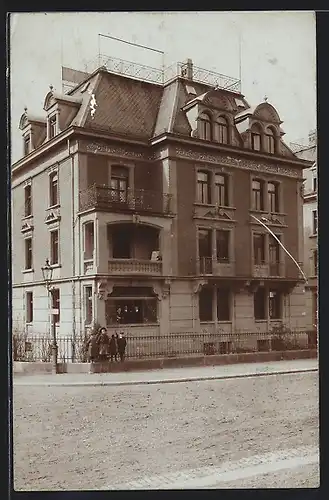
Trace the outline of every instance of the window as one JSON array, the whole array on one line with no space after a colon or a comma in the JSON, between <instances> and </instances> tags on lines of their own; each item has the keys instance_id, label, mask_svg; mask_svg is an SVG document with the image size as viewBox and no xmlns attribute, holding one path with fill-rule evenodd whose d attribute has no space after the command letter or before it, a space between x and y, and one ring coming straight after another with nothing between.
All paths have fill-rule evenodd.
<instances>
[{"instance_id":1,"label":"window","mask_svg":"<svg viewBox=\"0 0 329 500\"><path fill-rule=\"evenodd\" d=\"M113 201L121 203L126 203L128 195L128 183L129 173L127 168L123 167L119 167L113 166L111 169L111 184L110 182L111 190L111 194Z\"/></svg>"},{"instance_id":2,"label":"window","mask_svg":"<svg viewBox=\"0 0 329 500\"><path fill-rule=\"evenodd\" d=\"M54 230L50 232L51 255L51 264L58 264L59 262L59 232L58 230Z\"/></svg>"},{"instance_id":3,"label":"window","mask_svg":"<svg viewBox=\"0 0 329 500\"><path fill-rule=\"evenodd\" d=\"M212 288L208 288L204 287L206 288L202 288L199 294L199 316L200 322L214 321L213 320L213 290Z\"/></svg>"},{"instance_id":4,"label":"window","mask_svg":"<svg viewBox=\"0 0 329 500\"><path fill-rule=\"evenodd\" d=\"M269 315L270 319L280 319L282 314L282 309L281 304L282 300L281 293L275 290L270 290L269 293Z\"/></svg>"},{"instance_id":5,"label":"window","mask_svg":"<svg viewBox=\"0 0 329 500\"><path fill-rule=\"evenodd\" d=\"M216 233L216 241L217 261L220 262L228 262L229 260L229 240L230 232L227 230L217 230Z\"/></svg>"},{"instance_id":6,"label":"window","mask_svg":"<svg viewBox=\"0 0 329 500\"><path fill-rule=\"evenodd\" d=\"M230 291L231 290L227 289L218 288L217 291L217 317L218 321L230 321L230 315L231 311L230 302L231 296Z\"/></svg>"},{"instance_id":7,"label":"window","mask_svg":"<svg viewBox=\"0 0 329 500\"><path fill-rule=\"evenodd\" d=\"M207 229L198 229L198 242L199 250L200 266L200 270L201 274L211 274L212 270L212 231Z\"/></svg>"},{"instance_id":8,"label":"window","mask_svg":"<svg viewBox=\"0 0 329 500\"><path fill-rule=\"evenodd\" d=\"M317 276L318 270L318 253L317 249L313 251L313 263L314 275Z\"/></svg>"},{"instance_id":9,"label":"window","mask_svg":"<svg viewBox=\"0 0 329 500\"><path fill-rule=\"evenodd\" d=\"M228 177L225 175L220 174L216 174L215 177L215 189L216 203L220 206L227 206L229 205L228 200Z\"/></svg>"},{"instance_id":10,"label":"window","mask_svg":"<svg viewBox=\"0 0 329 500\"><path fill-rule=\"evenodd\" d=\"M26 323L32 323L33 321L33 292L26 292Z\"/></svg>"},{"instance_id":11,"label":"window","mask_svg":"<svg viewBox=\"0 0 329 500\"><path fill-rule=\"evenodd\" d=\"M25 239L25 269L28 270L32 269L33 264L32 245L32 238L30 237Z\"/></svg>"},{"instance_id":12,"label":"window","mask_svg":"<svg viewBox=\"0 0 329 500\"><path fill-rule=\"evenodd\" d=\"M25 209L24 213L25 217L32 215L32 187L30 183L29 185L25 186L24 191L25 205Z\"/></svg>"},{"instance_id":13,"label":"window","mask_svg":"<svg viewBox=\"0 0 329 500\"><path fill-rule=\"evenodd\" d=\"M260 286L254 294L254 318L257 320L262 320L266 319L266 293L265 288L261 287Z\"/></svg>"},{"instance_id":14,"label":"window","mask_svg":"<svg viewBox=\"0 0 329 500\"><path fill-rule=\"evenodd\" d=\"M256 151L260 151L261 149L261 135L260 130L258 126L254 126L251 131L251 145L252 149Z\"/></svg>"},{"instance_id":15,"label":"window","mask_svg":"<svg viewBox=\"0 0 329 500\"><path fill-rule=\"evenodd\" d=\"M220 116L214 124L214 140L219 143L224 144L228 144L228 124L225 118Z\"/></svg>"},{"instance_id":16,"label":"window","mask_svg":"<svg viewBox=\"0 0 329 500\"><path fill-rule=\"evenodd\" d=\"M49 139L53 138L56 134L56 125L57 119L56 115L54 115L49 118Z\"/></svg>"},{"instance_id":17,"label":"window","mask_svg":"<svg viewBox=\"0 0 329 500\"><path fill-rule=\"evenodd\" d=\"M30 146L31 142L30 139L30 135L28 135L24 137L24 155L28 155L30 151Z\"/></svg>"},{"instance_id":18,"label":"window","mask_svg":"<svg viewBox=\"0 0 329 500\"><path fill-rule=\"evenodd\" d=\"M313 232L314 235L317 234L318 225L317 214L317 210L313 210L312 212Z\"/></svg>"},{"instance_id":19,"label":"window","mask_svg":"<svg viewBox=\"0 0 329 500\"><path fill-rule=\"evenodd\" d=\"M211 127L212 127L211 123L211 119L209 115L205 113L201 114L199 119L200 123L200 138L206 140L212 140L212 134Z\"/></svg>"},{"instance_id":20,"label":"window","mask_svg":"<svg viewBox=\"0 0 329 500\"><path fill-rule=\"evenodd\" d=\"M106 302L106 316L107 324L138 324L157 323L157 298L155 298L152 289L145 287L131 287L124 289L124 287L115 287L111 296Z\"/></svg>"},{"instance_id":21,"label":"window","mask_svg":"<svg viewBox=\"0 0 329 500\"><path fill-rule=\"evenodd\" d=\"M58 311L58 314L54 314L55 317L54 318L55 323L59 323L60 321L60 290L58 289L53 289L52 292L52 309L54 309Z\"/></svg>"},{"instance_id":22,"label":"window","mask_svg":"<svg viewBox=\"0 0 329 500\"><path fill-rule=\"evenodd\" d=\"M274 133L272 129L267 129L266 134L266 149L268 153L274 154L275 152L275 138Z\"/></svg>"},{"instance_id":23,"label":"window","mask_svg":"<svg viewBox=\"0 0 329 500\"><path fill-rule=\"evenodd\" d=\"M313 176L312 181L312 186L313 192L316 192L317 190L317 177L315 176Z\"/></svg>"},{"instance_id":24,"label":"window","mask_svg":"<svg viewBox=\"0 0 329 500\"><path fill-rule=\"evenodd\" d=\"M88 325L92 323L93 316L93 312L92 293L92 286L87 286L84 288L85 294L85 323Z\"/></svg>"},{"instance_id":25,"label":"window","mask_svg":"<svg viewBox=\"0 0 329 500\"><path fill-rule=\"evenodd\" d=\"M84 259L89 260L93 259L94 247L94 222L91 221L84 224Z\"/></svg>"},{"instance_id":26,"label":"window","mask_svg":"<svg viewBox=\"0 0 329 500\"><path fill-rule=\"evenodd\" d=\"M57 172L53 172L49 177L49 194L50 206L54 206L58 204L58 176Z\"/></svg>"},{"instance_id":27,"label":"window","mask_svg":"<svg viewBox=\"0 0 329 500\"><path fill-rule=\"evenodd\" d=\"M270 276L280 276L280 246L277 240L271 235L269 237L269 266ZM276 235L279 240L280 240L280 235Z\"/></svg>"},{"instance_id":28,"label":"window","mask_svg":"<svg viewBox=\"0 0 329 500\"><path fill-rule=\"evenodd\" d=\"M253 180L252 183L252 209L254 210L263 211L264 209L263 188L263 181L257 180Z\"/></svg>"},{"instance_id":29,"label":"window","mask_svg":"<svg viewBox=\"0 0 329 500\"><path fill-rule=\"evenodd\" d=\"M268 209L270 213L278 213L279 211L279 187L277 183L272 182L268 182Z\"/></svg>"},{"instance_id":30,"label":"window","mask_svg":"<svg viewBox=\"0 0 329 500\"><path fill-rule=\"evenodd\" d=\"M199 171L197 174L197 202L203 204L210 204L211 202L211 192L210 177L210 173L208 172Z\"/></svg>"},{"instance_id":31,"label":"window","mask_svg":"<svg viewBox=\"0 0 329 500\"><path fill-rule=\"evenodd\" d=\"M265 262L265 235L263 234L254 234L253 237L254 262L254 264L258 265L266 263Z\"/></svg>"},{"instance_id":32,"label":"window","mask_svg":"<svg viewBox=\"0 0 329 500\"><path fill-rule=\"evenodd\" d=\"M124 225L120 227L113 227L111 231L112 251L112 257L115 259L129 259L133 258L133 237L132 230L129 231L129 227Z\"/></svg>"}]
</instances>

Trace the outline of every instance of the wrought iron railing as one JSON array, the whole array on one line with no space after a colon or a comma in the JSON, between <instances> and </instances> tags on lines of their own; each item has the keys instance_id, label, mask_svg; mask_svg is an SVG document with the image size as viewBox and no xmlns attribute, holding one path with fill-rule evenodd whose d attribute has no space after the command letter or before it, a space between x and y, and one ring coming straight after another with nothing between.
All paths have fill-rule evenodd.
<instances>
[{"instance_id":1,"label":"wrought iron railing","mask_svg":"<svg viewBox=\"0 0 329 500\"><path fill-rule=\"evenodd\" d=\"M184 70L188 67L186 63L179 62L162 69L152 67L134 62L108 56L104 54L100 54L95 58L86 64L84 70L89 73L91 73L100 67L104 67L108 71L115 74L123 75L140 80L165 85L178 76L187 78ZM235 78L212 71L198 67L193 65L191 82L195 82L225 89L240 93L241 91L241 83L239 79Z\"/></svg>"},{"instance_id":2,"label":"wrought iron railing","mask_svg":"<svg viewBox=\"0 0 329 500\"><path fill-rule=\"evenodd\" d=\"M317 349L317 330L303 330L297 331L257 333L253 332L208 334L204 333L174 333L165 336L159 335L132 335L125 329L127 343L125 355L129 359L168 357L220 354L231 354L278 351ZM38 361L49 362L51 358L51 338L44 336L30 336L21 338L14 334L13 341L13 361ZM87 337L81 336L74 338L70 336L63 337L59 336L57 340L58 346L58 362L86 362L88 358L86 343ZM117 333L122 330L118 325Z\"/></svg>"},{"instance_id":3,"label":"wrought iron railing","mask_svg":"<svg viewBox=\"0 0 329 500\"><path fill-rule=\"evenodd\" d=\"M141 189L128 189L125 191L120 191L104 186L93 185L85 190L80 191L80 212L92 208L119 211L148 212L167 214L171 214L171 203L172 195L163 193Z\"/></svg>"}]
</instances>

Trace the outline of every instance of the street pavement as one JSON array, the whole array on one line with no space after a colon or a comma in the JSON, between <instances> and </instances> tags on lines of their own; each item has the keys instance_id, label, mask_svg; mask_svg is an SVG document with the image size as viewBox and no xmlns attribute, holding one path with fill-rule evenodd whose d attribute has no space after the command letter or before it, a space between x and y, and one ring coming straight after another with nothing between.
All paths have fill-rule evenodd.
<instances>
[{"instance_id":1,"label":"street pavement","mask_svg":"<svg viewBox=\"0 0 329 500\"><path fill-rule=\"evenodd\" d=\"M213 380L283 374L318 371L318 361L315 359L305 359L303 360L295 360L271 362L235 364L223 366L192 367L176 368L130 372L91 374L82 373L76 374L32 374L13 375L13 381L14 386L115 386L186 382L190 382L204 380Z\"/></svg>"}]
</instances>

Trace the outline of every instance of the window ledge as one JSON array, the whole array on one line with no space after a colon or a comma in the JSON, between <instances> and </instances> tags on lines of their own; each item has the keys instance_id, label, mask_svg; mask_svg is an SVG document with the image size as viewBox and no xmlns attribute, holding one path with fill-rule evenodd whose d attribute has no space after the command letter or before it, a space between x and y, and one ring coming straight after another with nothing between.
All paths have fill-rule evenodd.
<instances>
[{"instance_id":1,"label":"window ledge","mask_svg":"<svg viewBox=\"0 0 329 500\"><path fill-rule=\"evenodd\" d=\"M267 323L267 319L255 319L255 323L263 323L261 324L266 323Z\"/></svg>"},{"instance_id":2,"label":"window ledge","mask_svg":"<svg viewBox=\"0 0 329 500\"><path fill-rule=\"evenodd\" d=\"M23 215L21 218L21 220L28 220L33 218L33 214L32 213L28 215Z\"/></svg>"},{"instance_id":3,"label":"window ledge","mask_svg":"<svg viewBox=\"0 0 329 500\"><path fill-rule=\"evenodd\" d=\"M268 211L264 210L259 210L251 208L250 207L249 212L256 212L256 213L268 215Z\"/></svg>"},{"instance_id":4,"label":"window ledge","mask_svg":"<svg viewBox=\"0 0 329 500\"><path fill-rule=\"evenodd\" d=\"M216 208L224 210L236 210L236 207L230 206L221 205L215 204L210 204L202 203L197 201L193 203L194 206L207 207L212 208Z\"/></svg>"},{"instance_id":5,"label":"window ledge","mask_svg":"<svg viewBox=\"0 0 329 500\"><path fill-rule=\"evenodd\" d=\"M33 325L33 321L28 321L30 322L26 322L25 325L28 327Z\"/></svg>"},{"instance_id":6,"label":"window ledge","mask_svg":"<svg viewBox=\"0 0 329 500\"><path fill-rule=\"evenodd\" d=\"M22 273L25 274L34 272L34 269L32 268L28 269L26 269L22 270Z\"/></svg>"},{"instance_id":7,"label":"window ledge","mask_svg":"<svg viewBox=\"0 0 329 500\"><path fill-rule=\"evenodd\" d=\"M156 327L160 326L160 323L141 323L129 324L125 324L119 323L121 324L114 324L106 325L105 329L106 328L109 329L109 328L123 329L129 327L146 327L144 326ZM128 339L128 334L127 337Z\"/></svg>"},{"instance_id":8,"label":"window ledge","mask_svg":"<svg viewBox=\"0 0 329 500\"><path fill-rule=\"evenodd\" d=\"M46 211L55 209L60 208L60 204L58 202L57 204L49 206L46 208Z\"/></svg>"},{"instance_id":9,"label":"window ledge","mask_svg":"<svg viewBox=\"0 0 329 500\"><path fill-rule=\"evenodd\" d=\"M309 238L313 238L311 239L317 238L318 234L316 233L312 233L314 234L309 235Z\"/></svg>"},{"instance_id":10,"label":"window ledge","mask_svg":"<svg viewBox=\"0 0 329 500\"><path fill-rule=\"evenodd\" d=\"M59 263L55 263L57 264L50 264L50 267L53 269L60 268L63 266Z\"/></svg>"},{"instance_id":11,"label":"window ledge","mask_svg":"<svg viewBox=\"0 0 329 500\"><path fill-rule=\"evenodd\" d=\"M218 319L217 324L229 324L229 326L232 322L232 320L219 320Z\"/></svg>"}]
</instances>

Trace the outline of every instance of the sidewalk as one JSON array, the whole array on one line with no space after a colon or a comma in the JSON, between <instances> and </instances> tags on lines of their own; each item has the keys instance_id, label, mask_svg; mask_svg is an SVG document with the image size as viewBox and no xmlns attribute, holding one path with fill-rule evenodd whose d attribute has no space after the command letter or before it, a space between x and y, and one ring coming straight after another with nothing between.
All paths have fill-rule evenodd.
<instances>
[{"instance_id":1,"label":"sidewalk","mask_svg":"<svg viewBox=\"0 0 329 500\"><path fill-rule=\"evenodd\" d=\"M154 370L150 370L138 372L126 372L95 374L88 374L84 373L70 374L66 373L54 375L50 374L36 375L13 375L13 386L112 386L185 382L205 380L215 380L246 377L307 372L316 372L318 369L318 363L317 359L303 359L301 360L295 360L260 363L251 363L216 366L177 368Z\"/></svg>"}]
</instances>

